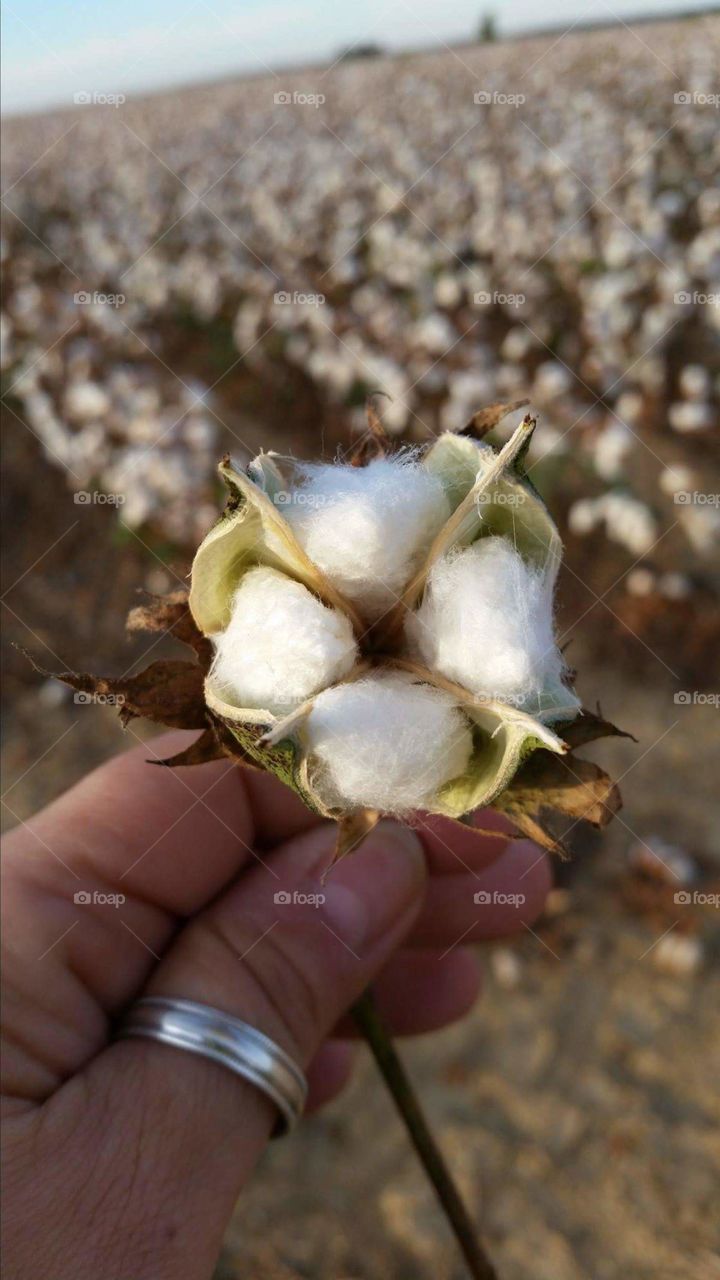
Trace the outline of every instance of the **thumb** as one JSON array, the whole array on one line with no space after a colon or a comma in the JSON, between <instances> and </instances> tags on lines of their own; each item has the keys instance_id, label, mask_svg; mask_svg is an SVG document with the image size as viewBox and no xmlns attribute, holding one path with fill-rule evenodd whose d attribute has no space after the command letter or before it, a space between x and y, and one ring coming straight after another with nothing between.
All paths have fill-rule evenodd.
<instances>
[{"instance_id":1,"label":"thumb","mask_svg":"<svg viewBox=\"0 0 720 1280\"><path fill-rule=\"evenodd\" d=\"M337 1021L388 960L414 922L422 903L425 881L423 848L414 833L391 822L380 822L359 851L339 863L322 883L334 842L334 829L323 825L278 847L266 862L255 867L183 929L157 967L145 993L204 1002L250 1023L280 1044L304 1070ZM170 1246L190 1274L188 1250L201 1267L214 1257L237 1195L267 1141L278 1114L262 1093L212 1061L148 1040L123 1040L110 1046L89 1071L112 1073L111 1090L106 1080L99 1096L110 1099L119 1132L138 1132L137 1147L131 1155L137 1169L139 1135L146 1135L140 1160L146 1192L162 1186L164 1202L172 1204L174 1231Z\"/></svg>"}]
</instances>

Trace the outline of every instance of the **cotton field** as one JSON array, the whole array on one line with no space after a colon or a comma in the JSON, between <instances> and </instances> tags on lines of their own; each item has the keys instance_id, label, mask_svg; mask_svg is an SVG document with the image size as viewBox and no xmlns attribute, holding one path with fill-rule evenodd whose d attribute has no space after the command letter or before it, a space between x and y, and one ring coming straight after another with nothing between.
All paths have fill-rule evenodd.
<instances>
[{"instance_id":1,"label":"cotton field","mask_svg":"<svg viewBox=\"0 0 720 1280\"><path fill-rule=\"evenodd\" d=\"M717 1058L720 683L720 14L627 24L599 0L513 6L513 21L577 19L565 32L447 46L428 29L417 32L433 6L396 2L363 12L273 3L9 10L9 73L28 98L63 93L76 68L101 67L53 110L6 120L2 163L3 827L17 827L11 959L31 1107L45 1080L65 1081L47 1104L83 1098L81 1122L31 1130L41 1144L73 1136L33 1164L31 1274L60 1223L53 1180L103 1108L103 1158L88 1193L112 1213L102 1169L128 1146L134 1183L117 1237L141 1250L149 1234L191 1267L182 1220L190 1224L193 1249L233 1197L212 1192L217 1170L231 1170L254 1139L244 1096L232 1099L211 1157L193 1137L224 1097L220 1076L173 1120L173 1087L185 1088L179 1048L159 1048L169 1147L123 1123L123 1089L68 1076L90 1000L90 1062L106 1023L232 903L218 969L209 951L192 991L201 995L229 956L232 996L207 1000L242 1014L244 980L261 983L291 1049L390 927L403 946L377 976L383 1013L432 1131L503 1280L718 1279L712 1064ZM453 1280L465 1273L443 1215L367 1055L357 1046L352 1091L334 1099L350 1043L346 1020L313 1062L311 1099L330 1105L273 1147L227 1228L213 1277ZM347 817L342 848L353 851L315 887L311 830L277 848L284 798L253 774L256 833L243 823L240 768L221 774L213 741L264 763L324 812ZM267 31L279 59L309 13L304 47L329 48L337 24L367 23L362 45L327 63L134 96L114 79L140 54L136 84L179 83L189 66L200 80L211 58L246 60ZM547 562L525 554L546 522L527 488L505 480L455 493L455 467L475 476L477 454L467 439L412 453L495 404L493 446L512 440L548 509ZM424 841L430 878L419 912L388 926L391 874L409 849L358 849L376 810L409 818ZM528 840L505 842L508 821L537 838L547 823L571 856L548 861ZM151 1118L152 1071L126 1096ZM372 459L378 421L400 456ZM152 1159L179 1151L171 1177L152 1178ZM447 37L462 8L451 5L430 16ZM521 778L514 808L502 809L506 778ZM228 490L236 507L209 540ZM162 725L193 725L192 734L157 738ZM49 997L66 968L68 1006ZM433 47L383 53L373 42ZM465 1017L484 969L481 1008ZM77 1247L96 1253L93 1221ZM526 457L528 402L537 426Z\"/></svg>"},{"instance_id":2,"label":"cotton field","mask_svg":"<svg viewBox=\"0 0 720 1280\"><path fill-rule=\"evenodd\" d=\"M290 75L269 75L114 104L111 91L49 115L11 121L6 135L3 350L8 433L31 432L43 462L65 475L70 492L102 491L127 527L183 550L192 547L212 519L215 460L227 449L243 463L258 446L328 454L365 428L365 400L372 391L387 432L419 441L463 424L477 408L494 401L529 398L539 417L530 474L563 519L570 569L567 592L583 609L608 592L597 624L646 644L671 643L675 625L695 617L699 662L718 618L720 355L720 122L716 80L720 54L720 19L643 26L641 35L614 30L458 48L435 53L353 60Z\"/></svg>"}]
</instances>

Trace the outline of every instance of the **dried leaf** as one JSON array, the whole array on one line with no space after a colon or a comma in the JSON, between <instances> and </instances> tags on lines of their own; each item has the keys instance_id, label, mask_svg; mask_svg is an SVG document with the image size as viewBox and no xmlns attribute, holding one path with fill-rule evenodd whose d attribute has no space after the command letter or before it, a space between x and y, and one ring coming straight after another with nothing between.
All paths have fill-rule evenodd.
<instances>
[{"instance_id":1,"label":"dried leaf","mask_svg":"<svg viewBox=\"0 0 720 1280\"><path fill-rule=\"evenodd\" d=\"M480 827L474 823L474 812L470 812L459 818L444 817L444 820L457 826L461 826L466 830L480 837L496 839L506 841L518 838L516 834L510 831Z\"/></svg>"},{"instance_id":2,"label":"dried leaf","mask_svg":"<svg viewBox=\"0 0 720 1280\"><path fill-rule=\"evenodd\" d=\"M577 821L584 820L597 827L604 827L621 807L621 798L617 786L599 766L574 756L558 756L544 750L537 750L518 772L510 785L493 801L493 806L507 814L520 830L545 848L566 857L562 841L557 838L547 820L549 812L560 813Z\"/></svg>"},{"instance_id":3,"label":"dried leaf","mask_svg":"<svg viewBox=\"0 0 720 1280\"><path fill-rule=\"evenodd\" d=\"M583 709L577 719L568 724L562 725L561 736L568 746L573 749L604 737L618 736L627 738L633 741L637 741L631 733L622 730L603 718L598 707L597 713Z\"/></svg>"},{"instance_id":4,"label":"dried leaf","mask_svg":"<svg viewBox=\"0 0 720 1280\"><path fill-rule=\"evenodd\" d=\"M208 726L203 687L203 674L199 665L194 662L179 660L157 660L142 672L134 675L118 677L97 677L89 674L68 672L55 673L44 670L32 661L37 670L68 685L81 694L86 694L88 702L95 700L117 706L124 726L134 717L143 717L172 728L204 729Z\"/></svg>"},{"instance_id":5,"label":"dried leaf","mask_svg":"<svg viewBox=\"0 0 720 1280\"><path fill-rule=\"evenodd\" d=\"M349 459L352 466L359 467L366 466L372 459L386 457L391 447L390 439L382 424L370 395L366 400L367 430L350 452ZM380 391L373 394L385 394Z\"/></svg>"},{"instance_id":6,"label":"dried leaf","mask_svg":"<svg viewBox=\"0 0 720 1280\"><path fill-rule=\"evenodd\" d=\"M554 834L544 815L540 813L535 819L531 814L518 811L506 810L518 829L520 838L527 838L531 840L541 848L557 856L564 861L569 860L571 855L561 838Z\"/></svg>"},{"instance_id":7,"label":"dried leaf","mask_svg":"<svg viewBox=\"0 0 720 1280\"><path fill-rule=\"evenodd\" d=\"M351 852L357 850L379 821L380 815L379 811L371 809L360 809L339 819L337 823L337 832L336 843L332 861L325 874L326 875L337 862Z\"/></svg>"},{"instance_id":8,"label":"dried leaf","mask_svg":"<svg viewBox=\"0 0 720 1280\"><path fill-rule=\"evenodd\" d=\"M481 440L492 430L510 413L526 406L530 403L527 398L516 402L498 403L486 407L474 413L468 422L457 434Z\"/></svg>"},{"instance_id":9,"label":"dried leaf","mask_svg":"<svg viewBox=\"0 0 720 1280\"><path fill-rule=\"evenodd\" d=\"M183 588L166 596L151 596L149 604L138 606L129 612L126 625L128 632L166 632L193 648L197 654L204 671L208 670L211 664L213 655L211 642L198 628L189 609L189 592Z\"/></svg>"}]
</instances>

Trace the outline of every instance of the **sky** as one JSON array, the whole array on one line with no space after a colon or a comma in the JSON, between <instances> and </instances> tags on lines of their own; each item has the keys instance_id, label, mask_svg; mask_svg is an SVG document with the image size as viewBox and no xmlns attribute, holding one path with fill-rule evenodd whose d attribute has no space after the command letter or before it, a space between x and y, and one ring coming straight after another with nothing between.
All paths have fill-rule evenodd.
<instances>
[{"instance_id":1,"label":"sky","mask_svg":"<svg viewBox=\"0 0 720 1280\"><path fill-rule=\"evenodd\" d=\"M644 14L688 12L708 6L706 0L552 0L417 0L247 0L35 0L11 0L3 5L2 107L9 114L73 105L74 94L129 94L301 64L331 62L343 48L357 42L374 42L389 50L426 47L472 39L484 14L493 13L500 35L551 25L568 26L589 21L610 21Z\"/></svg>"}]
</instances>

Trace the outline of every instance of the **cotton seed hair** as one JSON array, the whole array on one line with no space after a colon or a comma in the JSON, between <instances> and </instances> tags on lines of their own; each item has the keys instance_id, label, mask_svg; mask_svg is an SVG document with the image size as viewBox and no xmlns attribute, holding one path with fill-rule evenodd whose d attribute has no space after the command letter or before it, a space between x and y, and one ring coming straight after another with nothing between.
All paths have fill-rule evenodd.
<instances>
[{"instance_id":1,"label":"cotton seed hair","mask_svg":"<svg viewBox=\"0 0 720 1280\"><path fill-rule=\"evenodd\" d=\"M528 565L505 537L489 537L437 561L431 571L424 598L417 612L407 617L406 630L410 646L428 666L481 697L499 699L532 712L548 682L559 683L564 666L553 633L553 578Z\"/></svg>"},{"instance_id":2,"label":"cotton seed hair","mask_svg":"<svg viewBox=\"0 0 720 1280\"><path fill-rule=\"evenodd\" d=\"M389 673L370 676L325 690L315 699L305 733L310 752L319 765L314 782L328 806L365 807L399 813L425 808L442 785L465 772L472 752L472 737L469 725L460 712L452 696L429 685L422 684L406 673Z\"/></svg>"},{"instance_id":3,"label":"cotton seed hair","mask_svg":"<svg viewBox=\"0 0 720 1280\"><path fill-rule=\"evenodd\" d=\"M365 618L372 622L393 606L435 536L451 513L442 480L419 465L411 451L392 458L375 459L362 468L345 465L303 465L300 484L282 511L305 552L339 590L356 605Z\"/></svg>"},{"instance_id":4,"label":"cotton seed hair","mask_svg":"<svg viewBox=\"0 0 720 1280\"><path fill-rule=\"evenodd\" d=\"M226 630L214 636L216 652L212 675L227 701L238 707L259 708L281 716L288 713L321 689L343 678L357 662L358 650L350 620L338 610L326 606L304 586L274 569L259 567L245 573L233 598L230 621Z\"/></svg>"}]
</instances>

